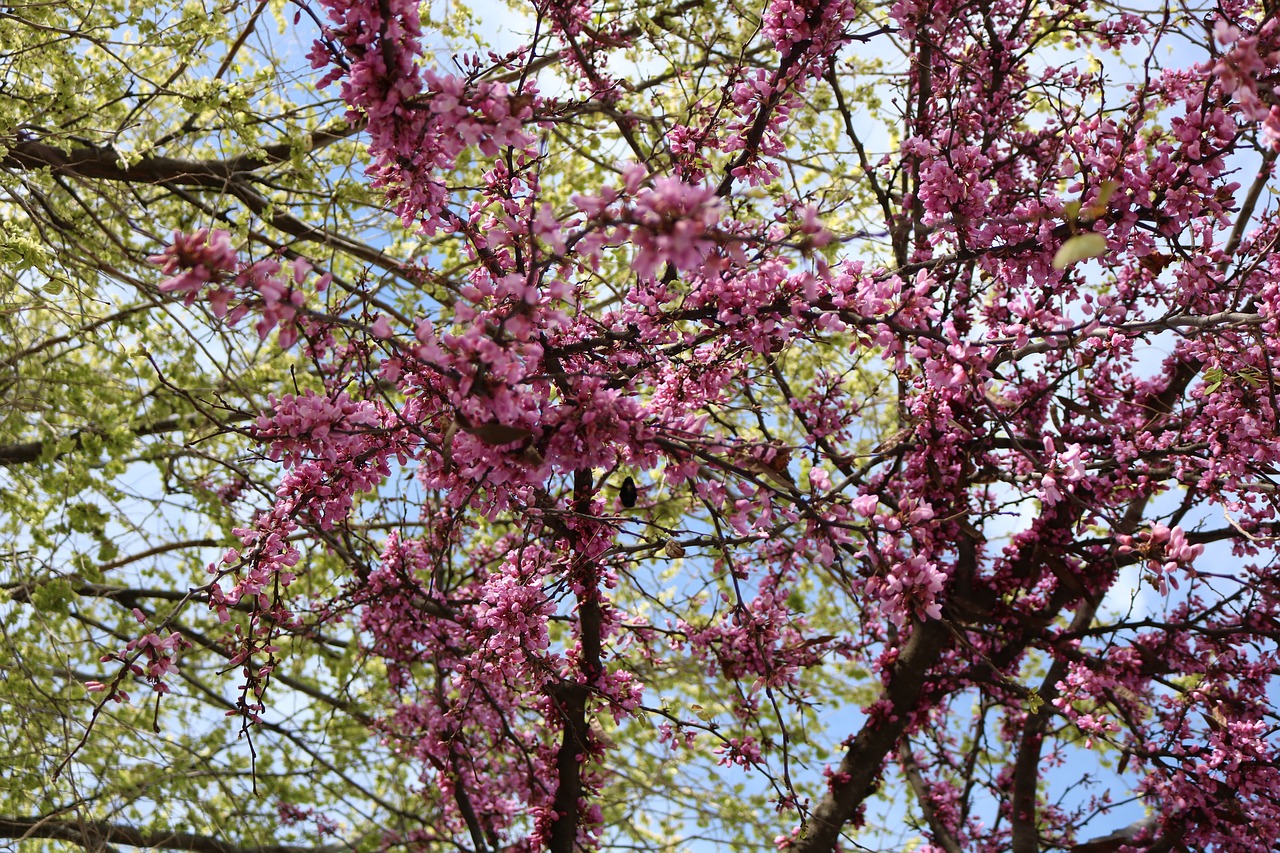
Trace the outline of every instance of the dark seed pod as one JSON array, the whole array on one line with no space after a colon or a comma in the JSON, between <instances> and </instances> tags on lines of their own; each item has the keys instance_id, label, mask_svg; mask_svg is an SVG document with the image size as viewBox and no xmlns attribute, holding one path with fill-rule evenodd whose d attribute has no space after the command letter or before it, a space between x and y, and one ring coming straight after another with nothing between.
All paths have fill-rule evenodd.
<instances>
[{"instance_id":1,"label":"dark seed pod","mask_svg":"<svg viewBox=\"0 0 1280 853\"><path fill-rule=\"evenodd\" d=\"M619 493L619 498L623 507L628 508L632 508L637 504L638 492L634 480L628 475L622 482Z\"/></svg>"}]
</instances>

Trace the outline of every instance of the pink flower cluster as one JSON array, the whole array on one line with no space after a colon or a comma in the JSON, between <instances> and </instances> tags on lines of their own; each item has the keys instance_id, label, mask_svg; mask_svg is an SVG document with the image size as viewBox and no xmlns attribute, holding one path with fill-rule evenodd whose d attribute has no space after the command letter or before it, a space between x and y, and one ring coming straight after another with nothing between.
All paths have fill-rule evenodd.
<instances>
[{"instance_id":1,"label":"pink flower cluster","mask_svg":"<svg viewBox=\"0 0 1280 853\"><path fill-rule=\"evenodd\" d=\"M1240 113L1247 121L1259 123L1274 147L1280 147L1280 106L1275 85L1263 81L1273 78L1280 66L1280 22L1272 16L1255 32L1245 37L1239 27L1231 24L1224 18L1219 18L1214 26L1214 40L1227 50L1213 65L1213 71L1223 92L1232 96Z\"/></svg>"},{"instance_id":2,"label":"pink flower cluster","mask_svg":"<svg viewBox=\"0 0 1280 853\"><path fill-rule=\"evenodd\" d=\"M159 286L160 292L183 294L188 306L201 296L207 300L215 316L234 325L251 311L259 315L255 328L262 340L278 327L280 346L288 349L298 338L300 313L305 301L304 291L299 287L312 269L309 263L300 260L293 264L291 279L285 275L284 267L277 259L269 258L246 264L241 262L231 245L229 233L222 230L200 229L190 234L174 231L172 243L162 252L150 258L168 276ZM314 288L320 292L327 287L331 277L326 273L315 282Z\"/></svg>"},{"instance_id":3,"label":"pink flower cluster","mask_svg":"<svg viewBox=\"0 0 1280 853\"><path fill-rule=\"evenodd\" d=\"M1185 531L1179 526L1170 528L1162 524L1156 524L1150 530L1135 536L1122 535L1117 537L1120 553L1135 553L1144 558L1150 578L1161 594L1168 594L1169 588L1178 589L1179 585L1174 573L1180 568L1194 577L1193 563L1204 551L1204 545L1187 543Z\"/></svg>"},{"instance_id":4,"label":"pink flower cluster","mask_svg":"<svg viewBox=\"0 0 1280 853\"><path fill-rule=\"evenodd\" d=\"M298 395L267 396L271 414L260 414L256 422L257 438L270 443L270 458L284 463L286 467L297 467L308 459L320 459L332 465L343 459L354 459L370 448L370 434L389 430L388 413L374 402L353 400L345 391L325 395L309 389Z\"/></svg>"},{"instance_id":5,"label":"pink flower cluster","mask_svg":"<svg viewBox=\"0 0 1280 853\"><path fill-rule=\"evenodd\" d=\"M326 38L316 42L309 55L314 69L329 68L319 86L341 79L341 95L351 109L351 120L367 122L373 187L383 189L395 203L397 212L406 224L416 223L430 234L449 225L441 213L449 194L439 174L449 171L463 151L473 146L490 158L503 146L526 147L533 139L526 129L536 97L536 85L530 80L515 95L501 82L482 81L421 67L421 30L416 0L392 0L383 4L360 0L324 0L332 26L326 29ZM479 71L478 57L465 58L474 73Z\"/></svg>"},{"instance_id":6,"label":"pink flower cluster","mask_svg":"<svg viewBox=\"0 0 1280 853\"><path fill-rule=\"evenodd\" d=\"M175 658L192 645L177 631L167 629L163 635L158 631L153 631L129 641L123 650L102 656L100 662L116 661L123 665L120 676L111 684L93 680L85 682L84 687L91 692L106 692L110 701L126 704L130 699L129 693L119 686L126 673L143 680L158 694L166 694L172 692L165 679L178 669ZM145 623L149 617L136 607L131 611L139 623Z\"/></svg>"},{"instance_id":7,"label":"pink flower cluster","mask_svg":"<svg viewBox=\"0 0 1280 853\"><path fill-rule=\"evenodd\" d=\"M700 271L718 247L715 230L720 214L720 204L712 188L690 184L675 178L660 177L638 192L620 215L625 224L619 225L612 233L610 240L633 245L635 252L631 267L642 283L652 284L659 268L667 264L682 272ZM637 176L643 175L643 168L632 166L628 173L628 186L633 184Z\"/></svg>"},{"instance_id":8,"label":"pink flower cluster","mask_svg":"<svg viewBox=\"0 0 1280 853\"><path fill-rule=\"evenodd\" d=\"M890 567L883 577L876 576L867 581L866 590L868 594L878 597L882 604L884 614L889 621L901 627L916 619L937 619L941 617L941 594L945 586L946 576L935 564L919 554Z\"/></svg>"}]
</instances>

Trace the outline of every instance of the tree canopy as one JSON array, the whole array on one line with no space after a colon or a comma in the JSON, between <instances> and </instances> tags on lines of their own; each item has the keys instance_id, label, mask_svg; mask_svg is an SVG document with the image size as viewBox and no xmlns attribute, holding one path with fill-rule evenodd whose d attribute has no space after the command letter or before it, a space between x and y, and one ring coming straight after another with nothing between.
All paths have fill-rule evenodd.
<instances>
[{"instance_id":1,"label":"tree canopy","mask_svg":"<svg viewBox=\"0 0 1280 853\"><path fill-rule=\"evenodd\" d=\"M0 724L13 753L0 790L0 834L33 849L145 847L212 852L588 850L1273 851L1280 837L1276 667L1280 585L1275 558L1280 286L1273 167L1280 144L1280 20L1259 3L1121 5L1027 0L511 3L421 5L411 0L7 6L0 14L0 258L0 521L8 544L0 572Z\"/></svg>"}]
</instances>

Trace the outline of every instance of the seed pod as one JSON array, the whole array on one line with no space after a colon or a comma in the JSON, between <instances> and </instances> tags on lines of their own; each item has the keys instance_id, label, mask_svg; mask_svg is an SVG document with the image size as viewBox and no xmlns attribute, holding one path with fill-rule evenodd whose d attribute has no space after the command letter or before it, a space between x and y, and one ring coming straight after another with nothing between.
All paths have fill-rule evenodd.
<instances>
[{"instance_id":1,"label":"seed pod","mask_svg":"<svg viewBox=\"0 0 1280 853\"><path fill-rule=\"evenodd\" d=\"M672 559L679 559L685 556L685 549L676 539L670 539L665 544L663 551L666 556Z\"/></svg>"}]
</instances>

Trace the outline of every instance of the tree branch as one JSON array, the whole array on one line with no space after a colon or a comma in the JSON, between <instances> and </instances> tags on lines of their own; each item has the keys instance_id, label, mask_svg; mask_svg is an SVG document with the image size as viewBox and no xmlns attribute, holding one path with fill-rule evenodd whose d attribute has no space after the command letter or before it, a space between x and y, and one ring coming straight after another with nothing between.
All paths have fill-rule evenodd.
<instances>
[{"instance_id":1,"label":"tree branch","mask_svg":"<svg viewBox=\"0 0 1280 853\"><path fill-rule=\"evenodd\" d=\"M36 462L42 457L48 442L44 441L33 441L0 446L0 468ZM193 414L172 416L138 426L133 431L134 435L139 438L174 431L203 423L205 420ZM86 434L93 434L91 429L82 429L71 434L73 445L71 450L58 454L55 459L81 448ZM236 423L252 419L257 416L243 413L233 413L228 415L221 425Z\"/></svg>"},{"instance_id":2,"label":"tree branch","mask_svg":"<svg viewBox=\"0 0 1280 853\"><path fill-rule=\"evenodd\" d=\"M1067 675L1068 661L1063 658L1056 658L1043 678L1038 694L1043 704L1036 713L1028 713L1021 736L1015 761L1010 802L1011 808L1011 853L1037 853L1042 849L1037 817L1038 807L1036 798L1041 769L1041 757L1045 728L1052 714L1052 701L1058 697L1057 684ZM1082 600L1069 631L1078 631L1088 627L1097 609L1096 604L1087 600Z\"/></svg>"},{"instance_id":3,"label":"tree branch","mask_svg":"<svg viewBox=\"0 0 1280 853\"><path fill-rule=\"evenodd\" d=\"M144 831L127 825L85 820L57 820L46 817L0 817L0 837L20 839L45 838L67 841L98 852L107 844L117 844L130 847L187 851L191 853L342 853L349 849L345 843L312 847L289 845L242 845L230 843L210 836L174 831Z\"/></svg>"},{"instance_id":4,"label":"tree branch","mask_svg":"<svg viewBox=\"0 0 1280 853\"><path fill-rule=\"evenodd\" d=\"M598 588L598 569L592 558L583 558L575 554L572 570L583 589L579 596L579 615L581 658L579 666L586 684L569 681L556 686L552 695L564 727L562 741L556 759L558 784L553 804L557 816L551 826L547 846L550 853L573 853L581 821L580 801L583 794L582 767L589 758L590 739L587 701L592 687L597 685L602 674L601 647L602 616ZM588 517L593 489L593 477L589 468L574 471L574 512Z\"/></svg>"},{"instance_id":5,"label":"tree branch","mask_svg":"<svg viewBox=\"0 0 1280 853\"><path fill-rule=\"evenodd\" d=\"M832 778L828 791L811 814L806 829L794 847L796 853L828 853L835 848L842 827L852 818L860 804L871 794L885 758L900 740L907 727L924 688L926 675L945 649L950 632L941 620L928 620L917 623L894 665L887 687L881 696L874 719L862 728L853 741Z\"/></svg>"},{"instance_id":6,"label":"tree branch","mask_svg":"<svg viewBox=\"0 0 1280 853\"><path fill-rule=\"evenodd\" d=\"M65 151L55 146L33 139L11 139L4 142L7 148L0 165L7 168L29 170L48 168L56 174L86 178L134 183L167 184L223 189L244 175L290 160L295 148L295 142L284 142L222 160L190 160L159 156L148 156L128 164L114 149L84 146ZM363 123L349 124L344 121L311 132L303 145L303 151L312 152L363 131Z\"/></svg>"},{"instance_id":7,"label":"tree branch","mask_svg":"<svg viewBox=\"0 0 1280 853\"><path fill-rule=\"evenodd\" d=\"M934 842L947 853L962 853L962 848L948 826L939 818L925 780L912 753L909 739L904 738L899 749L899 756L907 779L920 806L922 814L932 833Z\"/></svg>"},{"instance_id":8,"label":"tree branch","mask_svg":"<svg viewBox=\"0 0 1280 853\"><path fill-rule=\"evenodd\" d=\"M1070 853L1115 853L1123 846L1134 846L1134 841L1143 831L1153 830L1157 823L1154 818L1148 817L1107 835L1095 838L1075 845L1069 848ZM1162 849L1158 843L1149 850Z\"/></svg>"}]
</instances>

